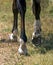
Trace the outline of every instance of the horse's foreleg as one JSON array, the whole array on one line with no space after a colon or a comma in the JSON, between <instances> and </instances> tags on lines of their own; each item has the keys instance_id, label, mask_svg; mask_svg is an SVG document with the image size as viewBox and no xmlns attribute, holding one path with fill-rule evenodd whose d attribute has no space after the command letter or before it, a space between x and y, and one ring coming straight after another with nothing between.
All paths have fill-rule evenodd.
<instances>
[{"instance_id":1,"label":"horse's foreleg","mask_svg":"<svg viewBox=\"0 0 53 65\"><path fill-rule=\"evenodd\" d=\"M13 3L13 8L12 6L13 14L14 18L12 19L14 19L13 24L12 34L9 35L11 36L9 36L11 40L12 40L16 41L17 39L17 32L18 28L17 30L17 24L18 14L18 10L16 2L16 0L14 0Z\"/></svg>"},{"instance_id":2,"label":"horse's foreleg","mask_svg":"<svg viewBox=\"0 0 53 65\"><path fill-rule=\"evenodd\" d=\"M19 53L22 54L26 54L27 52L26 44L27 40L27 39L25 31L25 16L26 8L26 4L25 0L23 1L21 0L20 4L20 8L19 12L20 10L21 22L21 29L20 42L20 46L18 50Z\"/></svg>"},{"instance_id":3,"label":"horse's foreleg","mask_svg":"<svg viewBox=\"0 0 53 65\"><path fill-rule=\"evenodd\" d=\"M25 31L25 13L22 13L21 16L21 33L20 38L25 42L27 42L27 39Z\"/></svg>"},{"instance_id":4,"label":"horse's foreleg","mask_svg":"<svg viewBox=\"0 0 53 65\"><path fill-rule=\"evenodd\" d=\"M16 10L13 12L14 18L13 25L12 34L13 32L16 36L16 34L18 30L17 28L18 24L17 21L18 23L17 19L18 21L18 10Z\"/></svg>"},{"instance_id":5,"label":"horse's foreleg","mask_svg":"<svg viewBox=\"0 0 53 65\"><path fill-rule=\"evenodd\" d=\"M34 23L34 31L32 37L32 42L36 45L37 45L41 43L41 28L40 15L41 8L40 5L40 0L33 0L33 4L32 9L33 7L33 13L35 17L36 21Z\"/></svg>"},{"instance_id":6,"label":"horse's foreleg","mask_svg":"<svg viewBox=\"0 0 53 65\"><path fill-rule=\"evenodd\" d=\"M25 54L26 56L27 52L26 44L27 38L25 32L25 14L23 15L21 15L21 30L20 41L20 45L18 51L20 54Z\"/></svg>"}]
</instances>

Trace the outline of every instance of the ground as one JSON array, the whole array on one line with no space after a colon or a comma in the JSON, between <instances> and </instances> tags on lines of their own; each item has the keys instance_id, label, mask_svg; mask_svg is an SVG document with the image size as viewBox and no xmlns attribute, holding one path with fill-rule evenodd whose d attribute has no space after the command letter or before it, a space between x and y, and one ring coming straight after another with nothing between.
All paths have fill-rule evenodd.
<instances>
[{"instance_id":1,"label":"ground","mask_svg":"<svg viewBox=\"0 0 53 65\"><path fill-rule=\"evenodd\" d=\"M31 7L30 8L31 4L30 0L27 0L27 5L26 20L26 32L28 39L27 44L26 42L27 46L28 52L29 55L27 56L21 55L21 57L18 53L18 51L19 43L17 42L10 42L8 41L8 37L11 32L13 23L13 19L12 6L12 0L0 0L0 65L53 65L53 3L51 2L52 0L50 2L47 0L48 1L42 0L44 1L41 1L45 3L41 3L41 8L42 6L41 13L41 19L42 33L41 31L42 35L42 43L41 47L36 47L32 44L31 40L33 29L34 18ZM19 23L18 30L19 28L18 32L19 31L17 36L20 36L20 16L18 21L19 21L18 25Z\"/></svg>"}]
</instances>

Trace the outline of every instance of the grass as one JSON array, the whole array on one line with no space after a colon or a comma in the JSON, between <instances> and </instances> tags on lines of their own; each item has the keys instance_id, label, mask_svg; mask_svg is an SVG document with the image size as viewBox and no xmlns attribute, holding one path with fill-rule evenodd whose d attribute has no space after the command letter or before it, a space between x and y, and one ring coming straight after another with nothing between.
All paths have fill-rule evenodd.
<instances>
[{"instance_id":1,"label":"grass","mask_svg":"<svg viewBox=\"0 0 53 65\"><path fill-rule=\"evenodd\" d=\"M26 33L28 38L27 45L28 50L29 54L29 56L20 56L17 51L18 51L18 49L19 43L15 42L11 43L13 42L4 42L0 41L0 65L53 65L53 4L51 1L49 4L48 0L47 1L47 2L44 0L44 1L43 5L41 2L41 8L42 6L41 12L41 16L42 30L42 38L43 42L41 46L42 47L37 47L33 46L32 42L31 41L32 34L33 30L33 25L32 25L34 22L34 15L33 14L30 5L31 7L31 3L30 0L27 0L27 5L26 20ZM8 39L9 32L10 33L11 33L13 21L13 15L11 7L12 9L12 0L0 0L0 39L4 39L2 38L7 39ZM19 28L19 32L18 32L20 36L20 16L19 18L19 26L18 26ZM44 6L45 3L46 6Z\"/></svg>"}]
</instances>

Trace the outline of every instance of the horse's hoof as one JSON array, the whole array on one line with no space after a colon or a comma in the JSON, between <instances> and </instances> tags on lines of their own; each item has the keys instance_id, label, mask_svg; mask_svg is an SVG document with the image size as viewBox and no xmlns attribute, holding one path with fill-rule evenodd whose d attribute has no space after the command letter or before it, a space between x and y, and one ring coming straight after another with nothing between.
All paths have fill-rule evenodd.
<instances>
[{"instance_id":1,"label":"horse's hoof","mask_svg":"<svg viewBox=\"0 0 53 65\"><path fill-rule=\"evenodd\" d=\"M23 48L19 47L18 52L20 55L27 55L27 49L25 48L21 49Z\"/></svg>"},{"instance_id":2,"label":"horse's hoof","mask_svg":"<svg viewBox=\"0 0 53 65\"><path fill-rule=\"evenodd\" d=\"M24 54L23 50L20 48L19 47L18 52L21 56L22 55Z\"/></svg>"},{"instance_id":3,"label":"horse's hoof","mask_svg":"<svg viewBox=\"0 0 53 65\"><path fill-rule=\"evenodd\" d=\"M36 46L40 46L41 44L41 35L39 33L36 37L35 34L32 38L32 43Z\"/></svg>"},{"instance_id":4,"label":"horse's hoof","mask_svg":"<svg viewBox=\"0 0 53 65\"><path fill-rule=\"evenodd\" d=\"M27 52L26 43L24 43L24 42L21 38L20 41L20 45L18 51L19 54L22 55L27 55Z\"/></svg>"},{"instance_id":5,"label":"horse's hoof","mask_svg":"<svg viewBox=\"0 0 53 65\"><path fill-rule=\"evenodd\" d=\"M9 34L9 40L13 41L17 41L17 36L16 36L12 33L13 34Z\"/></svg>"},{"instance_id":6,"label":"horse's hoof","mask_svg":"<svg viewBox=\"0 0 53 65\"><path fill-rule=\"evenodd\" d=\"M41 44L41 37L37 37L39 38L34 38L32 39L32 43L36 46L40 46Z\"/></svg>"},{"instance_id":7,"label":"horse's hoof","mask_svg":"<svg viewBox=\"0 0 53 65\"><path fill-rule=\"evenodd\" d=\"M28 54L26 50L22 50L20 47L18 50L18 53L21 55L27 55Z\"/></svg>"}]
</instances>

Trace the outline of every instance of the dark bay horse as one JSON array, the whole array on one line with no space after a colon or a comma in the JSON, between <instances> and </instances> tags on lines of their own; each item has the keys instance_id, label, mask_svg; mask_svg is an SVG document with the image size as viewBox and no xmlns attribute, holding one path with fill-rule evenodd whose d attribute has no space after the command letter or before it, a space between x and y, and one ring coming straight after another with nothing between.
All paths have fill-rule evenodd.
<instances>
[{"instance_id":1,"label":"dark bay horse","mask_svg":"<svg viewBox=\"0 0 53 65\"><path fill-rule=\"evenodd\" d=\"M13 4L12 7L14 18L13 25L12 34L10 34L10 38L12 41L12 39L16 40L17 38L16 33L17 35L18 28L17 30L18 22L18 13L20 13L21 19L21 33L20 38L19 42L20 40L20 45L18 51L20 54L26 54L27 52L26 44L27 40L27 37L25 31L25 20L26 6L26 0L13 0ZM35 45L39 45L41 42L41 29L40 16L41 7L40 4L40 0L32 0L33 4L32 2L32 10L35 17L34 27L34 31L32 35L32 41Z\"/></svg>"}]
</instances>

